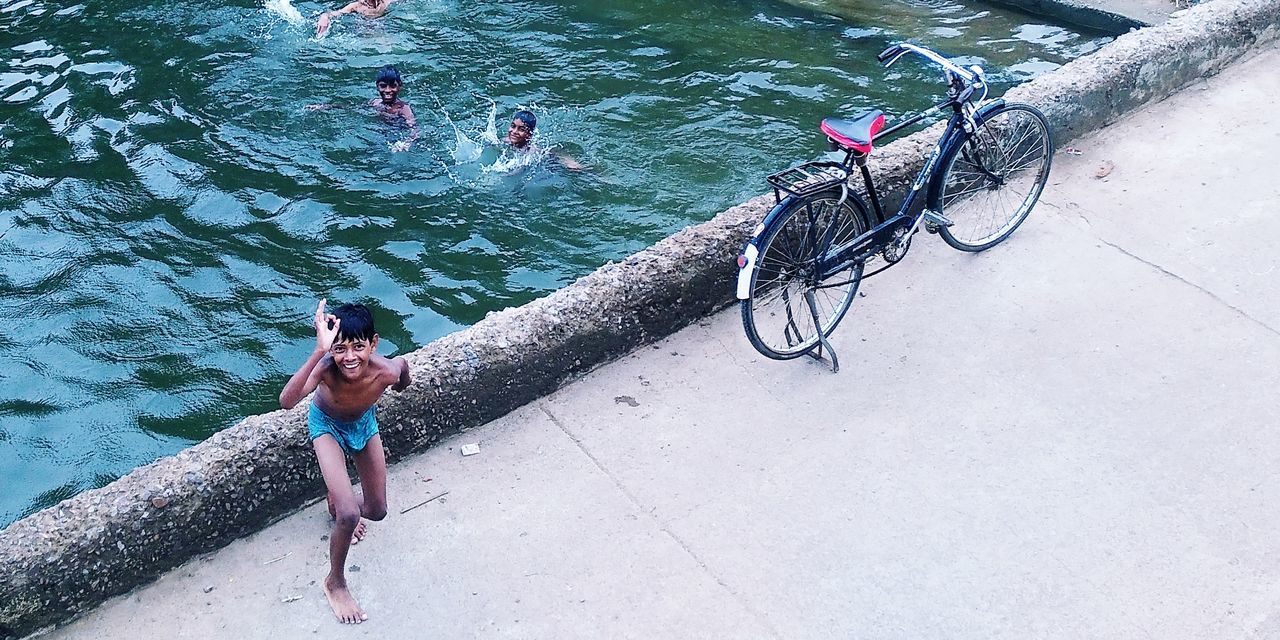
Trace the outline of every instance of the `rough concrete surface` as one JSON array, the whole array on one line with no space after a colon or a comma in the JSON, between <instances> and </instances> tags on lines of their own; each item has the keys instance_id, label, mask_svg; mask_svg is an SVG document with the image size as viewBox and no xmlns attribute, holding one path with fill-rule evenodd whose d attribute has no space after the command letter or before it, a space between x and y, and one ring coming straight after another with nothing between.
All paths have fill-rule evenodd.
<instances>
[{"instance_id":1,"label":"rough concrete surface","mask_svg":"<svg viewBox=\"0 0 1280 640\"><path fill-rule=\"evenodd\" d=\"M1270 154L1280 140L1280 119L1270 102L1280 91L1280 49L1274 47L1075 142L1056 158L1051 183L1031 219L1006 243L981 255L961 254L922 234L902 265L871 280L833 340L845 363L838 376L813 361L774 362L754 354L732 308L589 374L551 395L390 468L391 515L352 551L352 586L371 618L356 628L333 621L317 583L325 571L327 518L320 504L180 568L50 634L49 638L548 638L1272 638L1280 636L1280 518L1274 506L1280 493L1280 406L1275 401L1280 355L1280 255L1270 249L1280 232L1280 186ZM480 442L481 454L461 458L458 447ZM447 491L448 495L405 513L400 510Z\"/></svg>"}]
</instances>

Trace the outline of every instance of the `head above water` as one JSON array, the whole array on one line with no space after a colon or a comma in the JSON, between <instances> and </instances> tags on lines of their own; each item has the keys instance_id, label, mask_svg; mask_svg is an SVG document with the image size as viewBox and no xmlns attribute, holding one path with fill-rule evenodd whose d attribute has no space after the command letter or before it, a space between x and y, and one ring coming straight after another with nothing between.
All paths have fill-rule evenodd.
<instances>
[{"instance_id":1,"label":"head above water","mask_svg":"<svg viewBox=\"0 0 1280 640\"><path fill-rule=\"evenodd\" d=\"M398 97L399 92L403 86L402 78L397 68L388 64L379 70L375 79L375 85L382 102L390 104L395 103Z\"/></svg>"},{"instance_id":2,"label":"head above water","mask_svg":"<svg viewBox=\"0 0 1280 640\"><path fill-rule=\"evenodd\" d=\"M518 110L513 116L513 121L519 121L527 126L528 130L531 132L536 128L537 122L536 116L531 112L527 110Z\"/></svg>"},{"instance_id":3,"label":"head above water","mask_svg":"<svg viewBox=\"0 0 1280 640\"><path fill-rule=\"evenodd\" d=\"M398 85L402 84L402 78L400 73L396 67L392 65L386 65L379 70L375 79L375 84L393 84Z\"/></svg>"},{"instance_id":4,"label":"head above water","mask_svg":"<svg viewBox=\"0 0 1280 640\"><path fill-rule=\"evenodd\" d=\"M537 122L536 116L531 112L527 110L519 110L513 116L507 135L508 142L513 146L517 148L521 148L526 146L532 138Z\"/></svg>"},{"instance_id":5,"label":"head above water","mask_svg":"<svg viewBox=\"0 0 1280 640\"><path fill-rule=\"evenodd\" d=\"M332 314L340 320L338 333L333 344L362 341L372 343L376 340L377 336L370 310L364 304L343 304L333 310Z\"/></svg>"}]
</instances>

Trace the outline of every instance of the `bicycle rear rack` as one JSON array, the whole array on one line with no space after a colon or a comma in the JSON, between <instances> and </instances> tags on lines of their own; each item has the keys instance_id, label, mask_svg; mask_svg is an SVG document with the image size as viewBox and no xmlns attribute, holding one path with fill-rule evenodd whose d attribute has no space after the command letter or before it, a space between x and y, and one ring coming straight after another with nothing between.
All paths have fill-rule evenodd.
<instances>
[{"instance_id":1,"label":"bicycle rear rack","mask_svg":"<svg viewBox=\"0 0 1280 640\"><path fill-rule=\"evenodd\" d=\"M823 191L846 182L849 176L849 170L838 162L810 162L769 175L766 180L773 188L776 201L781 202L783 192L793 196L802 197Z\"/></svg>"}]
</instances>

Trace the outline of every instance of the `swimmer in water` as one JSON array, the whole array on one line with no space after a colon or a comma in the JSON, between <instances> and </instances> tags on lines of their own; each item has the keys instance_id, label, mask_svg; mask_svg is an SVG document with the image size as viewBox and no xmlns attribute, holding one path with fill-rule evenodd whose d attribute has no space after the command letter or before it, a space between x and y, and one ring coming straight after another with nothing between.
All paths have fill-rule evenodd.
<instances>
[{"instance_id":1,"label":"swimmer in water","mask_svg":"<svg viewBox=\"0 0 1280 640\"><path fill-rule=\"evenodd\" d=\"M527 110L520 110L515 113L503 142L518 151L525 152L535 151L540 148L532 142L537 123L536 115ZM575 159L563 152L554 148L550 150L553 157L565 168L576 171L584 170L584 166Z\"/></svg>"},{"instance_id":2,"label":"swimmer in water","mask_svg":"<svg viewBox=\"0 0 1280 640\"><path fill-rule=\"evenodd\" d=\"M368 103L383 120L393 124L402 123L408 130L408 136L389 144L392 152L407 151L420 135L416 123L416 119L409 104L398 97L405 85L398 69L390 64L379 69L375 79L375 86L378 96ZM328 104L312 104L305 107L306 111L328 110L340 105Z\"/></svg>"},{"instance_id":3,"label":"swimmer in water","mask_svg":"<svg viewBox=\"0 0 1280 640\"><path fill-rule=\"evenodd\" d=\"M346 13L356 13L366 18L377 18L385 15L392 0L356 0L336 10L323 12L318 18L315 37L320 38L327 34L331 26L332 18Z\"/></svg>"}]
</instances>

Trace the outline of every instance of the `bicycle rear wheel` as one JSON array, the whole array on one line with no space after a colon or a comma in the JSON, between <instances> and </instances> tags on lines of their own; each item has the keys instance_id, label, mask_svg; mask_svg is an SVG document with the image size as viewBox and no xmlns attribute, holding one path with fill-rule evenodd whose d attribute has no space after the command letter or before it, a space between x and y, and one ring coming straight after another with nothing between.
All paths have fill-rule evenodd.
<instances>
[{"instance_id":1,"label":"bicycle rear wheel","mask_svg":"<svg viewBox=\"0 0 1280 640\"><path fill-rule=\"evenodd\" d=\"M952 226L939 228L939 233L950 246L963 251L982 251L1003 241L1024 221L1037 201L1047 181L1051 163L1053 146L1048 122L1038 110L1026 104L1008 103L984 115L975 132L953 146L940 164L945 169L930 190L929 207L941 213L953 222Z\"/></svg>"},{"instance_id":2,"label":"bicycle rear wheel","mask_svg":"<svg viewBox=\"0 0 1280 640\"><path fill-rule=\"evenodd\" d=\"M742 321L747 338L761 354L774 359L790 359L806 354L819 344L818 329L825 336L829 335L847 312L858 289L864 265L858 262L821 282L817 281L814 271L819 255L828 248L845 244L868 230L866 207L852 191L842 203L840 189L834 189L793 201L762 233L758 246L759 254L750 280L749 297L741 302ZM809 304L809 296L813 298L813 310Z\"/></svg>"}]
</instances>

